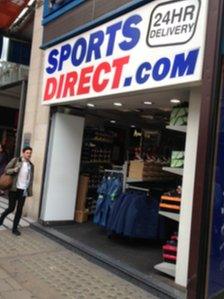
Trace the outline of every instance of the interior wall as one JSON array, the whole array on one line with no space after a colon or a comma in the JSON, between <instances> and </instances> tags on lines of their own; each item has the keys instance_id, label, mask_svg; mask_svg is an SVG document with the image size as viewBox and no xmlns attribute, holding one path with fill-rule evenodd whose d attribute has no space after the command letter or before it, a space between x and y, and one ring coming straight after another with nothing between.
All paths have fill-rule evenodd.
<instances>
[{"instance_id":1,"label":"interior wall","mask_svg":"<svg viewBox=\"0 0 224 299\"><path fill-rule=\"evenodd\" d=\"M177 260L176 271L176 283L182 286L186 287L187 285L188 270L189 258L190 242L191 228L192 217L193 195L194 190L195 178L196 161L198 140L199 124L201 101L201 94L199 88L193 88L190 93L189 108L188 122L186 138L185 154L184 171L183 175L182 194L181 207L180 218L181 220L179 225L178 246Z\"/></svg>"},{"instance_id":2,"label":"interior wall","mask_svg":"<svg viewBox=\"0 0 224 299\"><path fill-rule=\"evenodd\" d=\"M41 220L46 221L63 221L74 220L77 190L79 177L79 173L81 153L85 118L67 114L57 113L53 115L49 146L44 188L43 201L41 215Z\"/></svg>"}]
</instances>

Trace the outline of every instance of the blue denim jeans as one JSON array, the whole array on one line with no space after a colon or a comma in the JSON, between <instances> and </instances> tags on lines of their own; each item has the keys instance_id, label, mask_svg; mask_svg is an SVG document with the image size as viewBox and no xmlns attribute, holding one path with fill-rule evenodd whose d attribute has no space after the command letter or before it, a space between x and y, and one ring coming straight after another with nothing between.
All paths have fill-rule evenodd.
<instances>
[{"instance_id":1,"label":"blue denim jeans","mask_svg":"<svg viewBox=\"0 0 224 299\"><path fill-rule=\"evenodd\" d=\"M121 192L122 190L122 184L121 179L117 178L103 178L102 182L98 189L99 196L96 205L96 210L95 210L93 222L104 227L106 227L111 211L114 201Z\"/></svg>"}]
</instances>

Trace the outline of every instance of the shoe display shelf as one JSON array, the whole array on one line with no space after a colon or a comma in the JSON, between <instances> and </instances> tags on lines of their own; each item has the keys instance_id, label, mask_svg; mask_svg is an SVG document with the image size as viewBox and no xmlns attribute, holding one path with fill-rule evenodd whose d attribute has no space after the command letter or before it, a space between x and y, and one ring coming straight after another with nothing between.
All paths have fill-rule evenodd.
<instances>
[{"instance_id":1,"label":"shoe display shelf","mask_svg":"<svg viewBox=\"0 0 224 299\"><path fill-rule=\"evenodd\" d=\"M176 265L172 263L166 262L162 262L162 263L155 265L154 268L155 269L163 273L172 277L175 277L176 267ZM180 216L178 213L174 213L163 211L159 211L159 214L172 220L175 221L179 222ZM183 168L179 168L163 167L163 170L180 176L183 176ZM187 127L188 126L178 126L168 125L170 126L166 126L166 129L172 130L184 133L186 133Z\"/></svg>"}]
</instances>

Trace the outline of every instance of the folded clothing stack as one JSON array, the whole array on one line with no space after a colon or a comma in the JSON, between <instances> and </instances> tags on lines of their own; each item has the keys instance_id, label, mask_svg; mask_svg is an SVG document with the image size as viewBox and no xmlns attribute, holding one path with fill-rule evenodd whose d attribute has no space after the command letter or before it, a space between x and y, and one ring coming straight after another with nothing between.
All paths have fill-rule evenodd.
<instances>
[{"instance_id":1,"label":"folded clothing stack","mask_svg":"<svg viewBox=\"0 0 224 299\"><path fill-rule=\"evenodd\" d=\"M173 168L184 168L184 166L185 152L183 151L172 151L171 162L171 163L170 167Z\"/></svg>"},{"instance_id":2,"label":"folded clothing stack","mask_svg":"<svg viewBox=\"0 0 224 299\"><path fill-rule=\"evenodd\" d=\"M174 264L176 263L177 255L177 249L178 237L176 233L171 237L171 238L163 247L163 258L165 262L173 263Z\"/></svg>"},{"instance_id":3,"label":"folded clothing stack","mask_svg":"<svg viewBox=\"0 0 224 299\"><path fill-rule=\"evenodd\" d=\"M181 199L181 193L182 189L179 185L176 190L168 192L161 196L160 203L160 205L159 206L161 211L163 211L175 213L180 213Z\"/></svg>"},{"instance_id":4,"label":"folded clothing stack","mask_svg":"<svg viewBox=\"0 0 224 299\"><path fill-rule=\"evenodd\" d=\"M185 126L187 125L188 115L188 103L182 103L182 104L173 108L171 113L170 120L170 125L177 126Z\"/></svg>"}]
</instances>

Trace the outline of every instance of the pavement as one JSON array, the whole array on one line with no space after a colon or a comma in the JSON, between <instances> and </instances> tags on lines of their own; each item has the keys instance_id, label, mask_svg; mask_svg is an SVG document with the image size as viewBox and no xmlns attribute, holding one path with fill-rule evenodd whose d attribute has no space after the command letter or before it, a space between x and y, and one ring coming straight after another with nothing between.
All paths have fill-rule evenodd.
<instances>
[{"instance_id":1,"label":"pavement","mask_svg":"<svg viewBox=\"0 0 224 299\"><path fill-rule=\"evenodd\" d=\"M146 291L84 258L76 253L69 250L65 247L28 227L21 229L22 235L19 237L14 236L9 229L0 231L0 299L60 299L65 298L90 299L119 299L154 299L159 298L150 294Z\"/></svg>"},{"instance_id":2,"label":"pavement","mask_svg":"<svg viewBox=\"0 0 224 299\"><path fill-rule=\"evenodd\" d=\"M4 221L4 225L2 226L0 226L0 230L12 229L13 224L14 216L13 214L9 214ZM19 228L23 228L31 226L29 225L34 222L31 218L27 217L22 217L20 221ZM0 196L0 215L8 206L8 199L5 198Z\"/></svg>"}]
</instances>

